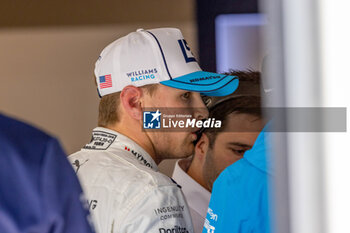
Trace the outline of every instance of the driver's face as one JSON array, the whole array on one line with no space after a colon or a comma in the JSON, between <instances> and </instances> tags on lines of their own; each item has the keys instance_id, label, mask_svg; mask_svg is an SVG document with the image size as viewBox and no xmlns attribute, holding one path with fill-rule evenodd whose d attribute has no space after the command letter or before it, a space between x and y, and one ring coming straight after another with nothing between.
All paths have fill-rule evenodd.
<instances>
[{"instance_id":1,"label":"driver's face","mask_svg":"<svg viewBox=\"0 0 350 233\"><path fill-rule=\"evenodd\" d=\"M191 115L197 119L203 119L208 117L208 111L202 100L200 94L198 93L168 87L160 84L156 90L152 95L145 99L145 107L164 108L177 108L184 109L186 113ZM193 154L194 150L193 142L197 139L197 135L194 133L197 129L190 129L186 131L176 132L161 132L163 131L155 132L148 132L149 138L151 139L157 155L162 159L173 158L180 158L187 157Z\"/></svg>"},{"instance_id":2,"label":"driver's face","mask_svg":"<svg viewBox=\"0 0 350 233\"><path fill-rule=\"evenodd\" d=\"M203 175L206 187L210 192L214 182L221 172L227 167L243 157L245 152L253 147L255 141L264 125L262 120L251 114L233 113L228 116L225 132L218 133L213 144L213 148L209 148L206 157L203 170Z\"/></svg>"}]
</instances>

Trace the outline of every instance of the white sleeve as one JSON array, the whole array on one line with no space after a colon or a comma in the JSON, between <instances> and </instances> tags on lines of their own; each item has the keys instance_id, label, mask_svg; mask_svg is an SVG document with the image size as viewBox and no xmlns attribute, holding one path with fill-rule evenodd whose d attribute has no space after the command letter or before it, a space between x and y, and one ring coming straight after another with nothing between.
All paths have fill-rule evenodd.
<instances>
[{"instance_id":1,"label":"white sleeve","mask_svg":"<svg viewBox=\"0 0 350 233\"><path fill-rule=\"evenodd\" d=\"M142 198L129 208L130 210L120 224L120 233L166 233L170 232L183 233L193 233L193 228L189 209L182 192L180 188L176 186L162 186L144 194Z\"/></svg>"}]
</instances>

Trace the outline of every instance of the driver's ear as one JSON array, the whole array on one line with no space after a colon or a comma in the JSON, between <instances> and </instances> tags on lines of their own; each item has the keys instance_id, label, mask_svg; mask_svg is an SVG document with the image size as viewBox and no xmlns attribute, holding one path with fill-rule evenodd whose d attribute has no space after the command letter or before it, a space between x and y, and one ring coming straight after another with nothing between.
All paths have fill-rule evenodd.
<instances>
[{"instance_id":1,"label":"driver's ear","mask_svg":"<svg viewBox=\"0 0 350 233\"><path fill-rule=\"evenodd\" d=\"M129 85L129 86L124 87L120 95L121 102L125 110L126 114L127 114L131 117L136 120L141 120L142 118L142 109L141 104L143 92L141 88Z\"/></svg>"},{"instance_id":2,"label":"driver's ear","mask_svg":"<svg viewBox=\"0 0 350 233\"><path fill-rule=\"evenodd\" d=\"M204 163L209 146L209 139L205 133L204 132L201 136L201 137L197 143L196 142L195 151L195 155L200 161Z\"/></svg>"}]
</instances>

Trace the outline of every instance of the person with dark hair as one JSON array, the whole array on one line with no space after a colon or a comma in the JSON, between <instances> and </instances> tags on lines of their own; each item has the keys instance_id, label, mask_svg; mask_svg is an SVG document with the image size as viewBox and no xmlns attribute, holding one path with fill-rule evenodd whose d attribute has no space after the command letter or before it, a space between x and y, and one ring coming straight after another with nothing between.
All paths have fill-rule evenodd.
<instances>
[{"instance_id":1,"label":"person with dark hair","mask_svg":"<svg viewBox=\"0 0 350 233\"><path fill-rule=\"evenodd\" d=\"M252 148L257 136L264 126L264 121L262 116L260 94L260 73L252 71L232 71L226 74L238 76L240 84L237 90L233 94L223 97L203 97L209 109L209 118L214 118L222 122L221 128L208 128L204 129L200 138L196 143L194 155L189 159L184 159L177 161L172 178L181 186L190 208L193 223L196 233L202 232L203 227L214 181L225 168L243 157L245 152Z\"/></svg>"},{"instance_id":2,"label":"person with dark hair","mask_svg":"<svg viewBox=\"0 0 350 233\"><path fill-rule=\"evenodd\" d=\"M79 182L62 149L56 139L33 127L0 114L0 233L16 233L25 232L46 233L50 232L61 233L90 233L94 232L89 213L87 209L87 203L83 195Z\"/></svg>"}]
</instances>

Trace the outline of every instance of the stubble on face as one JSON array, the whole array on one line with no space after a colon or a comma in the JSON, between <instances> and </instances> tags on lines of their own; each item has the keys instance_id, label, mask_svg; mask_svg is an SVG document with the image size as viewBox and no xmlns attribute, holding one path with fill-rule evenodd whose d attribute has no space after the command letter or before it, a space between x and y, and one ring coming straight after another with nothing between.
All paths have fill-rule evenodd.
<instances>
[{"instance_id":1,"label":"stubble on face","mask_svg":"<svg viewBox=\"0 0 350 233\"><path fill-rule=\"evenodd\" d=\"M169 132L163 132L165 133L160 133L152 139L155 144L155 150L157 157L161 159L161 160L168 159L175 159L188 157L192 155L194 151L194 145L190 139L188 139L188 134L187 134L180 132L173 133ZM179 137L181 139L174 139L175 136L175 138Z\"/></svg>"},{"instance_id":2,"label":"stubble on face","mask_svg":"<svg viewBox=\"0 0 350 233\"><path fill-rule=\"evenodd\" d=\"M240 159L243 158L245 151L251 149L264 124L261 119L249 114L234 113L229 116L225 130L225 132L222 132L216 135L212 148L210 146L206 155L202 173L204 181L208 190L211 191L214 183L217 178L224 169Z\"/></svg>"},{"instance_id":3,"label":"stubble on face","mask_svg":"<svg viewBox=\"0 0 350 233\"><path fill-rule=\"evenodd\" d=\"M203 179L205 183L206 189L211 192L212 190L213 185L216 179L219 175L221 171L222 170L218 169L214 155L213 150L209 148L206 155L205 160L205 162L203 166Z\"/></svg>"},{"instance_id":4,"label":"stubble on face","mask_svg":"<svg viewBox=\"0 0 350 233\"><path fill-rule=\"evenodd\" d=\"M158 160L180 158L184 158L193 155L194 151L194 145L195 137L189 129L188 131L174 132L149 132L148 135L152 142L156 156ZM160 85L154 95L149 99L147 107L164 108L178 108L191 109L191 104L195 104L198 105L198 100L203 101L198 97L193 98L192 102L183 99L182 95L189 91L180 90ZM199 95L198 93L193 95Z\"/></svg>"}]
</instances>

